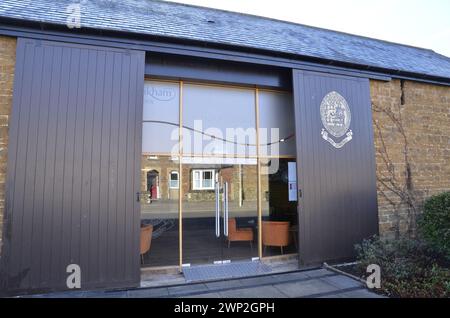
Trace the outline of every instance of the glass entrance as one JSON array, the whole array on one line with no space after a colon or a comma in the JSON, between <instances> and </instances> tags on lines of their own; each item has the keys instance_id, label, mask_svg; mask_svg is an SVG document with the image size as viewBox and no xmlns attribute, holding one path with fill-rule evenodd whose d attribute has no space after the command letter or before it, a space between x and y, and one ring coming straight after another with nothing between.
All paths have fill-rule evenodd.
<instances>
[{"instance_id":1,"label":"glass entrance","mask_svg":"<svg viewBox=\"0 0 450 318\"><path fill-rule=\"evenodd\" d=\"M250 89L196 84L184 84L183 89L183 155L182 160L184 185L182 203L183 231L183 263L205 263L220 262L244 259L249 260L258 255L257 242L257 227L258 207L256 146L255 145L256 133L255 100L254 91Z\"/></svg>"},{"instance_id":2,"label":"glass entrance","mask_svg":"<svg viewBox=\"0 0 450 318\"><path fill-rule=\"evenodd\" d=\"M285 92L264 91L258 89L207 84L149 80L145 82L141 171L141 190L137 197L141 203L141 260L143 266L180 266L184 264L206 264L250 260L260 257L296 252L296 180L292 179L296 172L292 96Z\"/></svg>"},{"instance_id":3,"label":"glass entrance","mask_svg":"<svg viewBox=\"0 0 450 318\"><path fill-rule=\"evenodd\" d=\"M257 178L257 168L255 159L248 159L204 157L200 158L183 158L183 179L188 181L185 185L182 208L183 212L183 262L191 264L215 263L236 260L250 260L258 255L257 242L257 194L256 190Z\"/></svg>"}]
</instances>

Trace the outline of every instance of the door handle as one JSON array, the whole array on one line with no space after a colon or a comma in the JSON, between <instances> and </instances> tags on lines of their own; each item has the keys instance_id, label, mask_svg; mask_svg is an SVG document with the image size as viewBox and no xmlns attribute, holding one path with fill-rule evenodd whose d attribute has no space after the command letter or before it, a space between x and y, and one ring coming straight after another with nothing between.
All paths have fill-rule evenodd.
<instances>
[{"instance_id":1,"label":"door handle","mask_svg":"<svg viewBox=\"0 0 450 318\"><path fill-rule=\"evenodd\" d=\"M136 195L136 201L139 202L140 202L140 192L137 192Z\"/></svg>"},{"instance_id":2,"label":"door handle","mask_svg":"<svg viewBox=\"0 0 450 318\"><path fill-rule=\"evenodd\" d=\"M225 182L224 185L224 234L227 238L228 236L228 220L229 216L228 203L228 182Z\"/></svg>"},{"instance_id":3,"label":"door handle","mask_svg":"<svg viewBox=\"0 0 450 318\"><path fill-rule=\"evenodd\" d=\"M217 181L215 184L215 233L217 238L220 237L220 193L219 184Z\"/></svg>"}]
</instances>

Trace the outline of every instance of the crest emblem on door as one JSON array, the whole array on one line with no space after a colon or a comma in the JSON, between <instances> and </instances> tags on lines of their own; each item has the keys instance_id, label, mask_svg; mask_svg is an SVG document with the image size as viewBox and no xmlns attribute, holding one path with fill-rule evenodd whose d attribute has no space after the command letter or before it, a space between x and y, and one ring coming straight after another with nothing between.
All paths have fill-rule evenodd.
<instances>
[{"instance_id":1,"label":"crest emblem on door","mask_svg":"<svg viewBox=\"0 0 450 318\"><path fill-rule=\"evenodd\" d=\"M348 142L352 139L352 130L349 130L351 119L351 113L347 102L344 97L335 91L332 91L325 96L322 101L320 107L320 113L323 126L321 134L323 139L329 142L333 146L338 149L343 147ZM346 137L341 140L339 139L344 136Z\"/></svg>"}]
</instances>

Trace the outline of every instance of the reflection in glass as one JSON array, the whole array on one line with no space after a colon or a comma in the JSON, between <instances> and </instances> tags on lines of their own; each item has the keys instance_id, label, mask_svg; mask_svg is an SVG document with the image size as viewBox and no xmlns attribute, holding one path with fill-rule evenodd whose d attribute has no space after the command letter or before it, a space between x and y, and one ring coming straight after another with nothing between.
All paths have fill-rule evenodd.
<instances>
[{"instance_id":1,"label":"reflection in glass","mask_svg":"<svg viewBox=\"0 0 450 318\"><path fill-rule=\"evenodd\" d=\"M249 260L257 255L257 172L256 159L251 160L235 158L231 159L202 157L198 158L187 157L183 159L183 263L208 263L224 260L238 260L242 259ZM217 234L216 215L217 202L219 206L219 238ZM224 213L224 205L225 197L227 198L228 208L228 219ZM229 223L228 238L224 232L224 222ZM227 192L223 191L226 183ZM219 186L219 191L215 188Z\"/></svg>"},{"instance_id":2,"label":"reflection in glass","mask_svg":"<svg viewBox=\"0 0 450 318\"><path fill-rule=\"evenodd\" d=\"M162 154L160 153L178 154L179 124L179 83L149 81L145 81L144 85L143 136L142 152L145 153Z\"/></svg>"},{"instance_id":3,"label":"reflection in glass","mask_svg":"<svg viewBox=\"0 0 450 318\"><path fill-rule=\"evenodd\" d=\"M260 151L260 156L271 156L286 155L295 156L296 146L295 137L294 108L291 94L287 92L279 92L259 90L259 112L260 142L261 146ZM287 139L283 142L277 143L281 139Z\"/></svg>"},{"instance_id":4,"label":"reflection in glass","mask_svg":"<svg viewBox=\"0 0 450 318\"><path fill-rule=\"evenodd\" d=\"M140 203L141 207L141 258L142 266L163 266L179 264L178 208L179 194L179 161L178 157L179 107L179 83L151 81L144 81L144 91L142 139L141 176Z\"/></svg>"},{"instance_id":5,"label":"reflection in glass","mask_svg":"<svg viewBox=\"0 0 450 318\"><path fill-rule=\"evenodd\" d=\"M263 220L262 235L264 256L269 256L297 252L297 231L298 233L296 171L296 163L294 159L271 158L273 159L261 159L262 172L261 177L261 198Z\"/></svg>"},{"instance_id":6,"label":"reflection in glass","mask_svg":"<svg viewBox=\"0 0 450 318\"><path fill-rule=\"evenodd\" d=\"M174 158L169 156L142 155L141 172L141 190L140 194L141 214L141 228L151 226L152 230L150 234L151 240L149 250L143 254L143 266L160 266L175 265L179 264L178 220L178 216L179 178L178 180L179 163L178 158ZM149 237L141 238L144 242Z\"/></svg>"},{"instance_id":7,"label":"reflection in glass","mask_svg":"<svg viewBox=\"0 0 450 318\"><path fill-rule=\"evenodd\" d=\"M204 156L228 154L227 155L255 156L256 152L255 95L254 90L241 88L224 87L190 84L183 84L183 127L183 149L184 154L200 154ZM185 127L193 128L195 130L191 130Z\"/></svg>"},{"instance_id":8,"label":"reflection in glass","mask_svg":"<svg viewBox=\"0 0 450 318\"><path fill-rule=\"evenodd\" d=\"M292 253L296 253L297 219L297 199L295 159L279 159L278 155L295 156L294 120L292 98L290 93L259 90L260 150L262 156L275 156L270 159L261 159L261 207L263 222L261 230L258 225L258 179L256 137L255 89L193 84L183 84L183 104L180 105L180 83L157 81L145 81L144 101L140 199L141 207L141 247L143 266L179 265L179 202L181 193L183 232L183 253L182 262L196 264L225 260L249 260L258 255L258 230L262 232L264 256ZM182 170L180 169L178 141L179 135L180 106L182 106L183 138ZM228 207L228 216L224 214L225 202ZM228 237L224 226L228 225ZM278 141L288 137L283 143Z\"/></svg>"}]
</instances>

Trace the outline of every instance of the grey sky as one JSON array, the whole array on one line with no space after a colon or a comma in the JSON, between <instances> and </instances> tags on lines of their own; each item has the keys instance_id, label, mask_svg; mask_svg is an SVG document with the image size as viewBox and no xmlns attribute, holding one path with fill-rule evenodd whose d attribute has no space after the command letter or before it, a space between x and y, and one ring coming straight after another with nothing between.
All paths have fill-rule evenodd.
<instances>
[{"instance_id":1,"label":"grey sky","mask_svg":"<svg viewBox=\"0 0 450 318\"><path fill-rule=\"evenodd\" d=\"M216 0L175 0L178 2L234 11L269 17L299 23L340 31L416 46L430 49L450 57L450 0L338 0Z\"/></svg>"}]
</instances>

